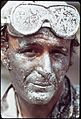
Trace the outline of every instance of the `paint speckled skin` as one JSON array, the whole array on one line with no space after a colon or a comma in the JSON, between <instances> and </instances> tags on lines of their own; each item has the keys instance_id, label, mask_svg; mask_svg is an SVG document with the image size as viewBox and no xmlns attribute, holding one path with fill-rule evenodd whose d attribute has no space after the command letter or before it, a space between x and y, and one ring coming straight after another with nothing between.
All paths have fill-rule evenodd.
<instances>
[{"instance_id":1,"label":"paint speckled skin","mask_svg":"<svg viewBox=\"0 0 81 119\"><path fill-rule=\"evenodd\" d=\"M50 29L46 28L41 28L37 33L28 37L19 38L15 38L15 41L18 41L19 47L15 48L13 48L13 43L11 46L12 38L14 37L10 36L9 37L9 44L10 46L7 52L8 52L8 57L10 61L10 65L12 66L12 71L11 69L10 73L12 77L11 80L18 94L29 103L34 104L45 104L49 102L56 92L59 84L61 80L62 81L64 76L68 69L70 60L70 45L71 41L66 39L66 40L57 37L52 33ZM50 35L47 34L51 34L51 39L50 36ZM25 50L22 49L25 48Z\"/></svg>"}]
</instances>

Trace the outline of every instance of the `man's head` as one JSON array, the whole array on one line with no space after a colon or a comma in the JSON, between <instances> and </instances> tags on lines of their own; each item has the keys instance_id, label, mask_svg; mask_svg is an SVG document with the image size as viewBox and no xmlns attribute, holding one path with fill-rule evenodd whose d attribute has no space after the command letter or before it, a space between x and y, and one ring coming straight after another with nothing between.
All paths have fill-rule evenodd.
<instances>
[{"instance_id":1,"label":"man's head","mask_svg":"<svg viewBox=\"0 0 81 119\"><path fill-rule=\"evenodd\" d=\"M75 35L79 25L79 15L77 11L74 7L67 5L59 5L50 6L52 5L47 6L48 4L45 5L45 1L41 6L41 2L33 3L29 4L22 2L17 2L16 7L15 4L13 9L11 5L6 18L5 13L2 15L4 19L7 23L7 27L6 24L2 28L2 57L2 61L8 68L12 77L11 81L16 91L19 95L20 96L28 102L34 104L45 104L49 102L55 94L57 92L59 85L63 80L66 73L69 67L70 63L72 50L70 47L74 45ZM78 14L78 18L76 17Z\"/></svg>"}]
</instances>

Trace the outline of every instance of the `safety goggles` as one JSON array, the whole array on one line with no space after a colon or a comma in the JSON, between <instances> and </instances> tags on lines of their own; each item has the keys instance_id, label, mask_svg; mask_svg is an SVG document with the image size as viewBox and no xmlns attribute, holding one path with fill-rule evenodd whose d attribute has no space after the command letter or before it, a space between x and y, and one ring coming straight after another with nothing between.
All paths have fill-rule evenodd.
<instances>
[{"instance_id":1,"label":"safety goggles","mask_svg":"<svg viewBox=\"0 0 81 119\"><path fill-rule=\"evenodd\" d=\"M12 29L13 32L13 28L14 29L21 34L25 35L29 35L34 33L38 31L41 27L43 27L45 23L48 24L55 34L61 37L67 38L73 36L77 31L79 26L80 18L79 14L76 8L70 5L56 5L48 7L40 6L42 5L30 4L23 4L25 3L18 5L13 8L11 12L10 19L10 25L9 29ZM48 25L47 26L48 28Z\"/></svg>"}]
</instances>

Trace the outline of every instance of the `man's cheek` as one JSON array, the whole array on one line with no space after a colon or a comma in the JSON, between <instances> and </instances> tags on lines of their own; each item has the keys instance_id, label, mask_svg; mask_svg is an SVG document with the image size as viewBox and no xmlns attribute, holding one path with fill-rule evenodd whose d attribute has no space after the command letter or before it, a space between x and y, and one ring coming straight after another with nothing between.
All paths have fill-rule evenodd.
<instances>
[{"instance_id":1,"label":"man's cheek","mask_svg":"<svg viewBox=\"0 0 81 119\"><path fill-rule=\"evenodd\" d=\"M21 72L22 71L16 68L12 68L14 69L10 72L12 82L15 83L23 83L23 73Z\"/></svg>"},{"instance_id":2,"label":"man's cheek","mask_svg":"<svg viewBox=\"0 0 81 119\"><path fill-rule=\"evenodd\" d=\"M26 57L22 54L11 52L10 51L9 56L10 63L13 68L14 70L14 68L19 70L23 70L21 69L26 70L33 66L35 64L33 62L29 61L27 57ZM33 65L32 66L32 64L33 64Z\"/></svg>"},{"instance_id":3,"label":"man's cheek","mask_svg":"<svg viewBox=\"0 0 81 119\"><path fill-rule=\"evenodd\" d=\"M56 70L57 75L59 78L63 76L64 76L68 69L69 65L68 59L67 58L62 60L57 61L53 64L53 68L55 72Z\"/></svg>"},{"instance_id":4,"label":"man's cheek","mask_svg":"<svg viewBox=\"0 0 81 119\"><path fill-rule=\"evenodd\" d=\"M12 77L12 78L16 80L17 83L17 81L22 84L23 84L23 82L27 74L28 73L35 67L37 63L33 61L33 62L28 61L27 58L22 55L13 53L9 55L10 60L10 64L12 67L12 69L10 73Z\"/></svg>"}]
</instances>

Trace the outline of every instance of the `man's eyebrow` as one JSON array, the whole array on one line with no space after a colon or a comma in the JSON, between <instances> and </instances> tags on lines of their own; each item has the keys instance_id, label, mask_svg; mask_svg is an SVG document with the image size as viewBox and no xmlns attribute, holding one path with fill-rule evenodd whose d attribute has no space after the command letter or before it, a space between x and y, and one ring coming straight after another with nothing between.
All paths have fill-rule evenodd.
<instances>
[{"instance_id":1,"label":"man's eyebrow","mask_svg":"<svg viewBox=\"0 0 81 119\"><path fill-rule=\"evenodd\" d=\"M66 51L68 50L67 47L63 46L52 45L52 48L61 50Z\"/></svg>"},{"instance_id":2,"label":"man's eyebrow","mask_svg":"<svg viewBox=\"0 0 81 119\"><path fill-rule=\"evenodd\" d=\"M59 43L57 40L56 43L54 43L45 39L44 40L40 39L42 40L36 39L34 36L32 40L32 37L23 36L25 37L22 38L18 38L18 41L20 39L21 42L18 43L21 44L23 43L23 45L21 46L25 47L23 46L33 45L37 44L43 46L47 46L47 45L53 48L53 47L61 50L61 49L66 51L67 50L68 50L67 46L62 43ZM25 43L22 42L25 41ZM35 38L35 39L34 40L34 38Z\"/></svg>"},{"instance_id":3,"label":"man's eyebrow","mask_svg":"<svg viewBox=\"0 0 81 119\"><path fill-rule=\"evenodd\" d=\"M42 46L48 45L48 43L44 43L43 45L42 41L37 40L39 41L35 40L32 40L34 41L27 41L26 44L23 45L31 45L38 44ZM67 51L67 48L63 45L52 44L54 43L50 44L51 47L55 49L64 50L62 51Z\"/></svg>"},{"instance_id":4,"label":"man's eyebrow","mask_svg":"<svg viewBox=\"0 0 81 119\"><path fill-rule=\"evenodd\" d=\"M24 43L23 40L20 42L19 41L20 48L24 48L25 47L30 46L33 45L31 46L35 45L39 45L43 46L43 44L38 41L30 41L26 39ZM25 39L25 38L24 37L24 39ZM19 39L18 38L18 40L19 40Z\"/></svg>"},{"instance_id":5,"label":"man's eyebrow","mask_svg":"<svg viewBox=\"0 0 81 119\"><path fill-rule=\"evenodd\" d=\"M22 47L30 45L36 45L34 44L38 45L36 44L43 46L42 42L36 41L26 41L26 43L22 45L24 46ZM22 42L21 41L21 43L22 43Z\"/></svg>"}]
</instances>

